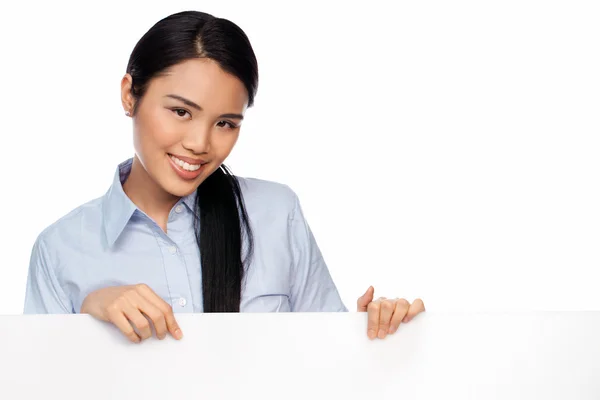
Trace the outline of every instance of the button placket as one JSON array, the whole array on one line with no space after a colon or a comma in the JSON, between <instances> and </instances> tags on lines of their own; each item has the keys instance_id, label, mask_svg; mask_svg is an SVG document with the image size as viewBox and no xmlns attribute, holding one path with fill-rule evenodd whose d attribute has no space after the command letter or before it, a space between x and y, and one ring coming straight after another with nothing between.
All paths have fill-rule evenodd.
<instances>
[{"instance_id":1,"label":"button placket","mask_svg":"<svg viewBox=\"0 0 600 400\"><path fill-rule=\"evenodd\" d=\"M175 312L188 312L193 311L193 294L191 293L190 280L186 264L186 255L188 243L182 235L183 227L189 217L183 204L178 204L173 208L168 228L169 235L163 240L162 247L165 272L169 288L170 303Z\"/></svg>"}]
</instances>

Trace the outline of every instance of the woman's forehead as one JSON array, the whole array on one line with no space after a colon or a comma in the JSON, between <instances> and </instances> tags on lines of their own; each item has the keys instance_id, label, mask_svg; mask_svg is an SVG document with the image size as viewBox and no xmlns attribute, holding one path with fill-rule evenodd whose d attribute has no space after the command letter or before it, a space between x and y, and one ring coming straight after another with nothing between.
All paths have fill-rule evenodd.
<instances>
[{"instance_id":1,"label":"woman's forehead","mask_svg":"<svg viewBox=\"0 0 600 400\"><path fill-rule=\"evenodd\" d=\"M185 61L171 67L155 78L151 83L147 95L154 96L177 95L190 100L204 107L233 108L238 111L245 108L248 101L248 93L242 81L235 76L223 70L215 61L208 59L194 59Z\"/></svg>"}]
</instances>

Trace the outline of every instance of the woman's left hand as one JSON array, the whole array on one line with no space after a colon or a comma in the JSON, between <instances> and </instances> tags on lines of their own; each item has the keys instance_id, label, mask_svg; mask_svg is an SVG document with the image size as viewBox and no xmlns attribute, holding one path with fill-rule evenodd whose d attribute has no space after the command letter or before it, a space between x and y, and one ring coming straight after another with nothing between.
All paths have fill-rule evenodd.
<instances>
[{"instance_id":1,"label":"woman's left hand","mask_svg":"<svg viewBox=\"0 0 600 400\"><path fill-rule=\"evenodd\" d=\"M374 289L372 286L367 289L366 293L357 300L357 312L368 312L368 321L367 334L370 339L378 338L383 339L389 334L396 332L400 324L408 322L418 314L425 311L424 303L421 299L417 299L411 304L405 299L389 299L382 297L374 301Z\"/></svg>"}]
</instances>

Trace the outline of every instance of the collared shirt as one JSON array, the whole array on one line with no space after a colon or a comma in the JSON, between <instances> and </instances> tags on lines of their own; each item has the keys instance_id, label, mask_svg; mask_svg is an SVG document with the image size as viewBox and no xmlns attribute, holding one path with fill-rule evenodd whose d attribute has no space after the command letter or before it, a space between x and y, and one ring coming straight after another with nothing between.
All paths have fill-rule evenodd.
<instances>
[{"instance_id":1,"label":"collared shirt","mask_svg":"<svg viewBox=\"0 0 600 400\"><path fill-rule=\"evenodd\" d=\"M179 200L170 211L166 233L128 198L122 187L131 170L132 159L119 165L110 188L104 196L78 207L45 229L38 237L33 247L27 281L24 314L47 314L78 313L86 296L93 291L104 287L145 283L178 312L198 313L203 311L200 255L193 228L195 193ZM330 312L347 311L340 297L312 233L304 217L296 194L287 185L251 178L238 178L255 238L253 258L247 269L240 307L240 312L256 312L317 311Z\"/></svg>"}]
</instances>

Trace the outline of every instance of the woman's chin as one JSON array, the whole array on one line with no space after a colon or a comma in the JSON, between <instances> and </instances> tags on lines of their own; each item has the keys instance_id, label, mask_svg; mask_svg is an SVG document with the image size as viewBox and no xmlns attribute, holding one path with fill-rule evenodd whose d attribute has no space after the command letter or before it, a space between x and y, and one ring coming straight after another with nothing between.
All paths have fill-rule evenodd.
<instances>
[{"instance_id":1,"label":"woman's chin","mask_svg":"<svg viewBox=\"0 0 600 400\"><path fill-rule=\"evenodd\" d=\"M178 183L171 182L167 185L163 186L163 189L170 194L176 197L184 197L188 196L196 191L201 181L195 180L197 181L183 182L176 182Z\"/></svg>"}]
</instances>

